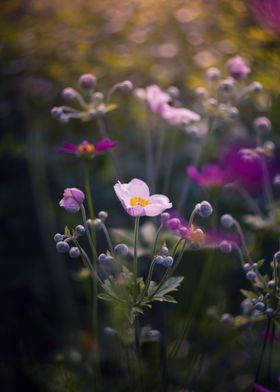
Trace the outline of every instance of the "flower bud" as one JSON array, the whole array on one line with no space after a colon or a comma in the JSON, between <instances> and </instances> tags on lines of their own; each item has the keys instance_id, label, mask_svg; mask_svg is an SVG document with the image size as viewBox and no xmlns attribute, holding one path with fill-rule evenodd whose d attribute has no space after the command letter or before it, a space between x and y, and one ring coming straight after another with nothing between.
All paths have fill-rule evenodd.
<instances>
[{"instance_id":1,"label":"flower bud","mask_svg":"<svg viewBox=\"0 0 280 392\"><path fill-rule=\"evenodd\" d=\"M266 117L262 116L264 117L259 117L255 119L254 123L254 127L256 131L264 132L265 133L271 131L272 126L270 120Z\"/></svg>"},{"instance_id":2,"label":"flower bud","mask_svg":"<svg viewBox=\"0 0 280 392\"><path fill-rule=\"evenodd\" d=\"M230 242L226 241L222 241L219 245L219 250L224 253L226 253L226 254L231 252L232 250L232 246Z\"/></svg>"},{"instance_id":3,"label":"flower bud","mask_svg":"<svg viewBox=\"0 0 280 392\"><path fill-rule=\"evenodd\" d=\"M266 315L270 318L271 316L272 318L274 314L274 310L271 308L267 308L266 313Z\"/></svg>"},{"instance_id":4,"label":"flower bud","mask_svg":"<svg viewBox=\"0 0 280 392\"><path fill-rule=\"evenodd\" d=\"M78 258L80 255L80 251L78 247L71 247L69 251L69 256L72 258Z\"/></svg>"},{"instance_id":5,"label":"flower bud","mask_svg":"<svg viewBox=\"0 0 280 392\"><path fill-rule=\"evenodd\" d=\"M273 280L272 280L268 282L268 288L270 289L274 289L276 285L275 281Z\"/></svg>"},{"instance_id":6,"label":"flower bud","mask_svg":"<svg viewBox=\"0 0 280 392\"><path fill-rule=\"evenodd\" d=\"M171 218L173 219L169 219L167 222L167 225L169 229L174 230L178 229L181 224L180 220L177 218Z\"/></svg>"},{"instance_id":7,"label":"flower bud","mask_svg":"<svg viewBox=\"0 0 280 392\"><path fill-rule=\"evenodd\" d=\"M106 108L104 104L100 104L96 110L96 114L99 116L104 116L106 113Z\"/></svg>"},{"instance_id":8,"label":"flower bud","mask_svg":"<svg viewBox=\"0 0 280 392\"><path fill-rule=\"evenodd\" d=\"M161 214L161 223L164 224L169 220L170 216L170 214L166 212L165 212Z\"/></svg>"},{"instance_id":9,"label":"flower bud","mask_svg":"<svg viewBox=\"0 0 280 392\"><path fill-rule=\"evenodd\" d=\"M83 202L85 198L85 197L84 193L80 190L76 188L66 188L64 191L63 198L59 203L60 206L65 208L67 211L71 213L75 213L79 211Z\"/></svg>"},{"instance_id":10,"label":"flower bud","mask_svg":"<svg viewBox=\"0 0 280 392\"><path fill-rule=\"evenodd\" d=\"M207 94L207 93L206 89L202 87L198 87L197 89L196 87L195 93L198 98L205 98Z\"/></svg>"},{"instance_id":11,"label":"flower bud","mask_svg":"<svg viewBox=\"0 0 280 392\"><path fill-rule=\"evenodd\" d=\"M108 217L108 213L105 211L101 211L98 213L98 217L103 221L105 221Z\"/></svg>"},{"instance_id":12,"label":"flower bud","mask_svg":"<svg viewBox=\"0 0 280 392\"><path fill-rule=\"evenodd\" d=\"M274 256L274 257L278 264L280 264L280 251L279 251L275 253Z\"/></svg>"},{"instance_id":13,"label":"flower bud","mask_svg":"<svg viewBox=\"0 0 280 392\"><path fill-rule=\"evenodd\" d=\"M68 88L63 89L62 94L62 96L65 100L70 101L76 98L77 94L76 90L70 87L66 87Z\"/></svg>"},{"instance_id":14,"label":"flower bud","mask_svg":"<svg viewBox=\"0 0 280 392\"><path fill-rule=\"evenodd\" d=\"M234 81L231 79L225 79L220 82L220 88L223 92L228 93L232 92L234 88Z\"/></svg>"},{"instance_id":15,"label":"flower bud","mask_svg":"<svg viewBox=\"0 0 280 392\"><path fill-rule=\"evenodd\" d=\"M131 81L127 80L124 81L119 84L119 87L120 91L125 92L123 93L127 93L129 92L133 89L133 85Z\"/></svg>"},{"instance_id":16,"label":"flower bud","mask_svg":"<svg viewBox=\"0 0 280 392\"><path fill-rule=\"evenodd\" d=\"M90 90L95 87L96 83L96 78L93 74L87 73L82 75L79 80L80 86L85 90Z\"/></svg>"},{"instance_id":17,"label":"flower bud","mask_svg":"<svg viewBox=\"0 0 280 392\"><path fill-rule=\"evenodd\" d=\"M247 272L251 270L251 264L247 263L246 262L243 266L244 271Z\"/></svg>"},{"instance_id":18,"label":"flower bud","mask_svg":"<svg viewBox=\"0 0 280 392\"><path fill-rule=\"evenodd\" d=\"M98 257L98 261L101 263L103 263L107 261L107 255L103 253L101 253Z\"/></svg>"},{"instance_id":19,"label":"flower bud","mask_svg":"<svg viewBox=\"0 0 280 392\"><path fill-rule=\"evenodd\" d=\"M239 116L239 110L235 107L231 107L228 111L228 115L230 119L234 120L238 118Z\"/></svg>"},{"instance_id":20,"label":"flower bud","mask_svg":"<svg viewBox=\"0 0 280 392\"><path fill-rule=\"evenodd\" d=\"M206 72L206 76L209 81L216 81L220 79L221 73L222 72L218 71L220 70L214 67L209 68Z\"/></svg>"},{"instance_id":21,"label":"flower bud","mask_svg":"<svg viewBox=\"0 0 280 392\"><path fill-rule=\"evenodd\" d=\"M255 309L261 312L264 311L265 307L265 304L262 302L260 301L255 304Z\"/></svg>"},{"instance_id":22,"label":"flower bud","mask_svg":"<svg viewBox=\"0 0 280 392\"><path fill-rule=\"evenodd\" d=\"M58 119L61 124L65 124L69 123L70 119L69 116L63 113L64 114L61 114L58 118Z\"/></svg>"},{"instance_id":23,"label":"flower bud","mask_svg":"<svg viewBox=\"0 0 280 392\"><path fill-rule=\"evenodd\" d=\"M165 246L164 245L161 249L161 253L163 256L167 256L169 252L169 249Z\"/></svg>"},{"instance_id":24,"label":"flower bud","mask_svg":"<svg viewBox=\"0 0 280 392\"><path fill-rule=\"evenodd\" d=\"M212 214L213 210L212 206L211 205L208 201L201 201L203 202L199 203L197 210L197 212L200 216L204 218L208 217Z\"/></svg>"},{"instance_id":25,"label":"flower bud","mask_svg":"<svg viewBox=\"0 0 280 392\"><path fill-rule=\"evenodd\" d=\"M120 256L124 256L128 255L129 251L128 246L126 244L122 243L121 244L117 244L114 249L116 255Z\"/></svg>"},{"instance_id":26,"label":"flower bud","mask_svg":"<svg viewBox=\"0 0 280 392\"><path fill-rule=\"evenodd\" d=\"M68 243L63 241L59 241L58 243L57 241L56 248L57 252L61 253L65 253L69 251L69 245Z\"/></svg>"},{"instance_id":27,"label":"flower bud","mask_svg":"<svg viewBox=\"0 0 280 392\"><path fill-rule=\"evenodd\" d=\"M101 228L102 226L102 220L98 218L95 218L92 222L93 226L95 226L97 228Z\"/></svg>"},{"instance_id":28,"label":"flower bud","mask_svg":"<svg viewBox=\"0 0 280 392\"><path fill-rule=\"evenodd\" d=\"M228 313L224 313L221 317L221 322L225 324L232 324L233 320L233 316L232 315Z\"/></svg>"},{"instance_id":29,"label":"flower bud","mask_svg":"<svg viewBox=\"0 0 280 392\"><path fill-rule=\"evenodd\" d=\"M263 89L263 87L261 83L257 81L255 81L249 86L251 91L257 94L261 92Z\"/></svg>"},{"instance_id":30,"label":"flower bud","mask_svg":"<svg viewBox=\"0 0 280 392\"><path fill-rule=\"evenodd\" d=\"M80 234L84 234L86 231L85 227L82 225L77 225L75 228L75 232Z\"/></svg>"},{"instance_id":31,"label":"flower bud","mask_svg":"<svg viewBox=\"0 0 280 392\"><path fill-rule=\"evenodd\" d=\"M280 186L280 174L276 174L276 175L273 180L273 184L278 187Z\"/></svg>"},{"instance_id":32,"label":"flower bud","mask_svg":"<svg viewBox=\"0 0 280 392\"><path fill-rule=\"evenodd\" d=\"M224 214L220 219L222 226L226 227L224 228L229 228L233 226L234 222L234 221L233 217L229 214Z\"/></svg>"},{"instance_id":33,"label":"flower bud","mask_svg":"<svg viewBox=\"0 0 280 392\"><path fill-rule=\"evenodd\" d=\"M253 271L248 271L246 275L246 278L251 281L254 281L256 278L256 273Z\"/></svg>"},{"instance_id":34,"label":"flower bud","mask_svg":"<svg viewBox=\"0 0 280 392\"><path fill-rule=\"evenodd\" d=\"M62 108L58 107L53 107L51 110L51 115L53 118L57 118L58 119L63 113L63 112Z\"/></svg>"},{"instance_id":35,"label":"flower bud","mask_svg":"<svg viewBox=\"0 0 280 392\"><path fill-rule=\"evenodd\" d=\"M92 94L91 101L96 104L101 103L103 102L104 98L104 94L101 92L94 92L96 93Z\"/></svg>"},{"instance_id":36,"label":"flower bud","mask_svg":"<svg viewBox=\"0 0 280 392\"><path fill-rule=\"evenodd\" d=\"M155 262L160 265L163 263L164 257L159 255L155 258Z\"/></svg>"},{"instance_id":37,"label":"flower bud","mask_svg":"<svg viewBox=\"0 0 280 392\"><path fill-rule=\"evenodd\" d=\"M164 267L168 268L172 266L173 262L173 258L170 256L166 256L168 257L164 257L162 263L161 263Z\"/></svg>"},{"instance_id":38,"label":"flower bud","mask_svg":"<svg viewBox=\"0 0 280 392\"><path fill-rule=\"evenodd\" d=\"M64 239L63 235L59 234L61 233L56 233L54 236L54 241L56 242L63 241L63 237Z\"/></svg>"}]
</instances>

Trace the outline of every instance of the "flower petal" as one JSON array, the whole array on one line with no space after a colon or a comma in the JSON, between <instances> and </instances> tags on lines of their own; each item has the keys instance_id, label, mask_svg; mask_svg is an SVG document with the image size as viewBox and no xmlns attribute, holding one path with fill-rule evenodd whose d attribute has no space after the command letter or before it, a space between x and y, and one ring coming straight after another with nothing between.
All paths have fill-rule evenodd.
<instances>
[{"instance_id":1,"label":"flower petal","mask_svg":"<svg viewBox=\"0 0 280 392\"><path fill-rule=\"evenodd\" d=\"M74 154L78 152L78 147L76 145L66 142L63 144L64 145L60 147L56 150L60 153L72 153Z\"/></svg>"},{"instance_id":2,"label":"flower petal","mask_svg":"<svg viewBox=\"0 0 280 392\"><path fill-rule=\"evenodd\" d=\"M112 141L108 138L105 138L95 145L95 150L98 152L102 152L107 150L108 149L114 148L117 144L117 142L116 141Z\"/></svg>"}]
</instances>

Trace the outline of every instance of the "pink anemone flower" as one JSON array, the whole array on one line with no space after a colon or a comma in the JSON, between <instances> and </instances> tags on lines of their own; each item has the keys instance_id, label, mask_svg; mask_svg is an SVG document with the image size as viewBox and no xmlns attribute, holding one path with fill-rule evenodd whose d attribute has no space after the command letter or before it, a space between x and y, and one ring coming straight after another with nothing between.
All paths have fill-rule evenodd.
<instances>
[{"instance_id":1,"label":"pink anemone flower","mask_svg":"<svg viewBox=\"0 0 280 392\"><path fill-rule=\"evenodd\" d=\"M114 190L122 205L128 214L132 216L158 216L167 209L172 208L172 203L170 203L169 198L163 195L159 194L150 195L149 187L147 185L144 181L137 179L132 179L129 183L123 184L120 182L114 185Z\"/></svg>"},{"instance_id":2,"label":"pink anemone flower","mask_svg":"<svg viewBox=\"0 0 280 392\"><path fill-rule=\"evenodd\" d=\"M83 141L80 145L76 145L66 142L64 143L62 147L58 148L58 152L61 153L68 153L86 157L94 157L95 155L106 151L106 150L114 148L117 144L117 142L116 141L112 141L108 138L105 138L95 145L90 143L86 140Z\"/></svg>"}]
</instances>

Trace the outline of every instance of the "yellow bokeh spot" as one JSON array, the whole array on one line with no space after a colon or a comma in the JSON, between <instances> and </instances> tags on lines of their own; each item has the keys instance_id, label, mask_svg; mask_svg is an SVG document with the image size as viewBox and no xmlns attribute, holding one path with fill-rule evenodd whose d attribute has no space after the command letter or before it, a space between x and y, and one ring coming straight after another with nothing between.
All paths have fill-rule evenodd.
<instances>
[{"instance_id":1,"label":"yellow bokeh spot","mask_svg":"<svg viewBox=\"0 0 280 392\"><path fill-rule=\"evenodd\" d=\"M132 197L130 200L131 207L132 206L140 206L144 207L150 204L150 201L146 199L139 197Z\"/></svg>"}]
</instances>

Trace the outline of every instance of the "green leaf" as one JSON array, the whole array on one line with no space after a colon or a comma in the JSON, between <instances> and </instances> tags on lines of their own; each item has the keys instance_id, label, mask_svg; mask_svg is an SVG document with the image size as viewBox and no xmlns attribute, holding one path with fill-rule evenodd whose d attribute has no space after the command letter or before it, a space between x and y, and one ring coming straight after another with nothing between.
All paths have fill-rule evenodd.
<instances>
[{"instance_id":1,"label":"green leaf","mask_svg":"<svg viewBox=\"0 0 280 392\"><path fill-rule=\"evenodd\" d=\"M70 235L71 237L71 233L68 227L69 226L65 226L64 230L64 234L69 237Z\"/></svg>"},{"instance_id":2,"label":"green leaf","mask_svg":"<svg viewBox=\"0 0 280 392\"><path fill-rule=\"evenodd\" d=\"M156 297L162 297L166 294L173 291L177 291L179 286L183 280L185 278L181 276L177 277L170 277L161 287L156 294ZM153 291L154 292L158 286L157 285Z\"/></svg>"},{"instance_id":3,"label":"green leaf","mask_svg":"<svg viewBox=\"0 0 280 392\"><path fill-rule=\"evenodd\" d=\"M247 298L251 300L252 299L256 297L256 294L254 292L245 290L243 289L240 290L243 295Z\"/></svg>"}]
</instances>

